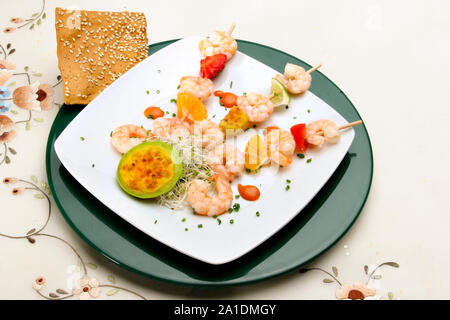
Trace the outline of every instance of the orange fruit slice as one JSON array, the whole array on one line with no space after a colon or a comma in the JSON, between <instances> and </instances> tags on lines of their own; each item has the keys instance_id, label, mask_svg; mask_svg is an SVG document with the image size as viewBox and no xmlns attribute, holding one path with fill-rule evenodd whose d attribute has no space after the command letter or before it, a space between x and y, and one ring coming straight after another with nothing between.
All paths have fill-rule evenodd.
<instances>
[{"instance_id":1,"label":"orange fruit slice","mask_svg":"<svg viewBox=\"0 0 450 320\"><path fill-rule=\"evenodd\" d=\"M200 99L186 92L181 92L183 93L178 93L177 98L177 105L178 109L177 114L178 118L192 121L201 121L207 118L207 111L205 106Z\"/></svg>"},{"instance_id":2,"label":"orange fruit slice","mask_svg":"<svg viewBox=\"0 0 450 320\"><path fill-rule=\"evenodd\" d=\"M267 152L267 148L265 143L263 139L258 135L253 135L249 140L246 146L245 153L245 168L253 172L260 168L267 160L268 157Z\"/></svg>"}]
</instances>

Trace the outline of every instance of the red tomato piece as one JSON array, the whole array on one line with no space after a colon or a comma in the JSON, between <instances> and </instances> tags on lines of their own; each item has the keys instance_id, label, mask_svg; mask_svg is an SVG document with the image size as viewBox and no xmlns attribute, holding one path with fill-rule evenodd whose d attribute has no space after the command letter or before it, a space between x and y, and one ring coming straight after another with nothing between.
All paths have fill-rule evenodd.
<instances>
[{"instance_id":1,"label":"red tomato piece","mask_svg":"<svg viewBox=\"0 0 450 320\"><path fill-rule=\"evenodd\" d=\"M293 137L300 152L305 152L307 148L306 135L306 124L302 123L301 124L297 124L291 127L290 130Z\"/></svg>"},{"instance_id":2,"label":"red tomato piece","mask_svg":"<svg viewBox=\"0 0 450 320\"><path fill-rule=\"evenodd\" d=\"M223 70L225 66L227 60L227 56L224 54L217 54L212 56L208 56L200 61L200 65L201 77L211 79L217 76L219 72Z\"/></svg>"}]
</instances>

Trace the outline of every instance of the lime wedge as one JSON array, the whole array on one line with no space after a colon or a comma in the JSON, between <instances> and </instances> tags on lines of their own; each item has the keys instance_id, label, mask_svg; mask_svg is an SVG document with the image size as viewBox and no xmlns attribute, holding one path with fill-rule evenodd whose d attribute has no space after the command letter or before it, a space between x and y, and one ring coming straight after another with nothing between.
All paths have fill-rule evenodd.
<instances>
[{"instance_id":1,"label":"lime wedge","mask_svg":"<svg viewBox=\"0 0 450 320\"><path fill-rule=\"evenodd\" d=\"M290 102L290 96L286 88L280 81L275 78L272 78L272 81L271 88L273 96L271 100L275 107L285 106L289 104Z\"/></svg>"}]
</instances>

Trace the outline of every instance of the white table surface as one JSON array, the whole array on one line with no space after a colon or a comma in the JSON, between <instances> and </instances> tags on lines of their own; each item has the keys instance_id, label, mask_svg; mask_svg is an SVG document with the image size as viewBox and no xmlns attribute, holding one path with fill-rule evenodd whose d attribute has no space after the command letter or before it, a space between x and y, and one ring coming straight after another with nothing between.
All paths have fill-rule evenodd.
<instances>
[{"instance_id":1,"label":"white table surface","mask_svg":"<svg viewBox=\"0 0 450 320\"><path fill-rule=\"evenodd\" d=\"M8 33L0 32L0 43L4 48L9 42L15 50L7 59L16 62L16 73L24 72L26 65L33 81L54 85L58 74L54 22L54 6L77 9L132 10L144 12L148 20L150 43L206 33L215 29L226 29L232 21L237 23L235 37L275 47L312 64L323 62L322 72L335 82L347 95L359 111L369 131L374 153L374 174L371 192L360 217L346 235L323 255L307 266L331 271L334 265L339 271L338 279L343 283L352 284L367 280L363 267L367 264L371 268L388 261L398 262L399 268L384 266L376 273L383 277L368 284L376 290L375 299L423 299L450 298L447 268L450 263L449 233L450 229L449 176L450 151L448 147L450 112L449 97L450 39L449 1L382 1L372 0L332 1L266 1L256 0L246 1L228 0L225 7L222 1L137 1L60 1L46 0L44 10L47 17L31 30L27 26ZM65 240L88 262L88 274L103 284L115 285L135 292L149 299L223 298L228 299L335 299L339 285L321 281L328 276L318 271L302 274L295 272L252 285L215 289L180 287L150 280L120 268L97 253L81 240L66 223L52 200L52 214L45 232ZM47 280L41 291L44 296L59 288L69 291L66 285L76 269L77 260L69 246L55 238L41 237L34 243L0 236L0 272L3 276L0 299L42 299L32 286L36 278L42 276ZM28 131L25 124L16 124L18 136L7 145L18 151L16 155L9 154L11 162L0 164L0 178L13 177L31 181L45 182L45 147L48 133L58 109L56 104L51 110L34 113ZM22 235L45 219L48 210L46 200L34 198L35 192L28 191L16 196L11 195L11 185L0 183L0 234ZM13 17L29 18L41 9L43 0L2 1L0 29L17 25L8 21ZM139 297L124 290L115 291L102 287L100 299L133 299ZM12 105L10 112L3 113L16 122L28 117L26 111ZM8 81L10 91L27 83L26 75L16 75ZM62 90L59 84L55 89L54 103L62 103Z\"/></svg>"}]
</instances>

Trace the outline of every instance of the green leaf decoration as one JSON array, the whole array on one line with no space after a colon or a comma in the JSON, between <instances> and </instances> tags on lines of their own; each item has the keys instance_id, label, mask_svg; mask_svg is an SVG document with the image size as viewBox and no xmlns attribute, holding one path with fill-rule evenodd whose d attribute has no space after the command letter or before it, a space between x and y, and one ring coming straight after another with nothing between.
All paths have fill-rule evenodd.
<instances>
[{"instance_id":1,"label":"green leaf decoration","mask_svg":"<svg viewBox=\"0 0 450 320\"><path fill-rule=\"evenodd\" d=\"M57 298L60 297L56 294L52 292L50 294L49 292L49 297L53 298Z\"/></svg>"},{"instance_id":2,"label":"green leaf decoration","mask_svg":"<svg viewBox=\"0 0 450 320\"><path fill-rule=\"evenodd\" d=\"M36 176L32 175L31 178L31 179L34 183L38 183L38 180Z\"/></svg>"},{"instance_id":3,"label":"green leaf decoration","mask_svg":"<svg viewBox=\"0 0 450 320\"><path fill-rule=\"evenodd\" d=\"M11 87L13 86L17 83L15 81L14 81L10 83L6 86Z\"/></svg>"},{"instance_id":4,"label":"green leaf decoration","mask_svg":"<svg viewBox=\"0 0 450 320\"><path fill-rule=\"evenodd\" d=\"M11 162L10 158L7 156L5 158L5 162L6 164L10 164Z\"/></svg>"},{"instance_id":5,"label":"green leaf decoration","mask_svg":"<svg viewBox=\"0 0 450 320\"><path fill-rule=\"evenodd\" d=\"M36 77L42 77L42 73L33 73L32 75Z\"/></svg>"},{"instance_id":6,"label":"green leaf decoration","mask_svg":"<svg viewBox=\"0 0 450 320\"><path fill-rule=\"evenodd\" d=\"M338 277L338 271L337 267L333 266L332 269L334 276Z\"/></svg>"},{"instance_id":7,"label":"green leaf decoration","mask_svg":"<svg viewBox=\"0 0 450 320\"><path fill-rule=\"evenodd\" d=\"M10 110L10 112L16 115L19 113L15 110Z\"/></svg>"},{"instance_id":8,"label":"green leaf decoration","mask_svg":"<svg viewBox=\"0 0 450 320\"><path fill-rule=\"evenodd\" d=\"M116 283L116 281L114 277L115 276L109 275L107 278L108 281L114 284Z\"/></svg>"},{"instance_id":9,"label":"green leaf decoration","mask_svg":"<svg viewBox=\"0 0 450 320\"><path fill-rule=\"evenodd\" d=\"M95 270L96 268L97 270L97 266L94 264L89 262L85 264L87 265L86 266L90 268Z\"/></svg>"},{"instance_id":10,"label":"green leaf decoration","mask_svg":"<svg viewBox=\"0 0 450 320\"><path fill-rule=\"evenodd\" d=\"M117 289L113 289L109 290L106 294L107 296L111 296L117 293L118 292L120 291Z\"/></svg>"},{"instance_id":11,"label":"green leaf decoration","mask_svg":"<svg viewBox=\"0 0 450 320\"><path fill-rule=\"evenodd\" d=\"M322 282L326 283L330 283L335 282L333 280L326 278L322 280L324 281Z\"/></svg>"},{"instance_id":12,"label":"green leaf decoration","mask_svg":"<svg viewBox=\"0 0 450 320\"><path fill-rule=\"evenodd\" d=\"M62 79L61 75L58 75L57 78L58 82L59 81Z\"/></svg>"},{"instance_id":13,"label":"green leaf decoration","mask_svg":"<svg viewBox=\"0 0 450 320\"><path fill-rule=\"evenodd\" d=\"M380 275L375 275L371 277L373 278L371 279L378 280L382 278L382 276Z\"/></svg>"},{"instance_id":14,"label":"green leaf decoration","mask_svg":"<svg viewBox=\"0 0 450 320\"><path fill-rule=\"evenodd\" d=\"M388 265L392 267L399 268L399 264L395 262L386 262L385 265Z\"/></svg>"},{"instance_id":15,"label":"green leaf decoration","mask_svg":"<svg viewBox=\"0 0 450 320\"><path fill-rule=\"evenodd\" d=\"M35 29L34 28L34 23L28 28L31 30Z\"/></svg>"},{"instance_id":16,"label":"green leaf decoration","mask_svg":"<svg viewBox=\"0 0 450 320\"><path fill-rule=\"evenodd\" d=\"M11 43L7 43L6 49L8 49L8 51L11 47Z\"/></svg>"},{"instance_id":17,"label":"green leaf decoration","mask_svg":"<svg viewBox=\"0 0 450 320\"><path fill-rule=\"evenodd\" d=\"M10 147L8 147L8 151L9 150L11 154L16 155L17 154L16 150Z\"/></svg>"},{"instance_id":18,"label":"green leaf decoration","mask_svg":"<svg viewBox=\"0 0 450 320\"><path fill-rule=\"evenodd\" d=\"M35 243L35 239L31 238L32 237L27 237L27 241L28 239L29 243L34 244Z\"/></svg>"},{"instance_id":19,"label":"green leaf decoration","mask_svg":"<svg viewBox=\"0 0 450 320\"><path fill-rule=\"evenodd\" d=\"M34 228L32 229L29 231L28 231L26 235L29 235L35 232L37 230Z\"/></svg>"},{"instance_id":20,"label":"green leaf decoration","mask_svg":"<svg viewBox=\"0 0 450 320\"><path fill-rule=\"evenodd\" d=\"M43 182L41 184L42 189L44 189L44 190L48 188L48 187L47 183Z\"/></svg>"},{"instance_id":21,"label":"green leaf decoration","mask_svg":"<svg viewBox=\"0 0 450 320\"><path fill-rule=\"evenodd\" d=\"M25 70L26 72L29 70L29 66L25 66L24 68L24 72Z\"/></svg>"},{"instance_id":22,"label":"green leaf decoration","mask_svg":"<svg viewBox=\"0 0 450 320\"><path fill-rule=\"evenodd\" d=\"M16 50L15 49L11 49L8 54L8 55L12 55Z\"/></svg>"},{"instance_id":23,"label":"green leaf decoration","mask_svg":"<svg viewBox=\"0 0 450 320\"><path fill-rule=\"evenodd\" d=\"M44 199L44 196L41 194L36 194L35 193L34 198L39 199Z\"/></svg>"},{"instance_id":24,"label":"green leaf decoration","mask_svg":"<svg viewBox=\"0 0 450 320\"><path fill-rule=\"evenodd\" d=\"M36 23L37 23L38 26L41 25L42 22L41 19L38 19Z\"/></svg>"},{"instance_id":25,"label":"green leaf decoration","mask_svg":"<svg viewBox=\"0 0 450 320\"><path fill-rule=\"evenodd\" d=\"M37 13L33 13L32 16L33 17L37 17L35 16L39 15L39 12L35 12Z\"/></svg>"},{"instance_id":26,"label":"green leaf decoration","mask_svg":"<svg viewBox=\"0 0 450 320\"><path fill-rule=\"evenodd\" d=\"M41 123L45 120L42 118L33 118L33 120L37 122Z\"/></svg>"},{"instance_id":27,"label":"green leaf decoration","mask_svg":"<svg viewBox=\"0 0 450 320\"><path fill-rule=\"evenodd\" d=\"M42 19L46 19L46 13L44 12L42 16Z\"/></svg>"},{"instance_id":28,"label":"green leaf decoration","mask_svg":"<svg viewBox=\"0 0 450 320\"><path fill-rule=\"evenodd\" d=\"M389 300L393 300L394 298L394 293L390 292L388 292L388 296Z\"/></svg>"},{"instance_id":29,"label":"green leaf decoration","mask_svg":"<svg viewBox=\"0 0 450 320\"><path fill-rule=\"evenodd\" d=\"M28 132L29 131L31 127L30 126L30 122L26 122L26 124L25 128Z\"/></svg>"},{"instance_id":30,"label":"green leaf decoration","mask_svg":"<svg viewBox=\"0 0 450 320\"><path fill-rule=\"evenodd\" d=\"M60 294L63 294L64 295L69 293L62 289L57 289L56 292Z\"/></svg>"},{"instance_id":31,"label":"green leaf decoration","mask_svg":"<svg viewBox=\"0 0 450 320\"><path fill-rule=\"evenodd\" d=\"M364 266L364 271L366 275L368 275L368 271L369 269L367 265Z\"/></svg>"}]
</instances>

